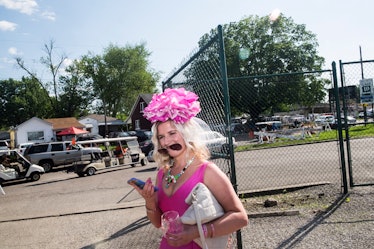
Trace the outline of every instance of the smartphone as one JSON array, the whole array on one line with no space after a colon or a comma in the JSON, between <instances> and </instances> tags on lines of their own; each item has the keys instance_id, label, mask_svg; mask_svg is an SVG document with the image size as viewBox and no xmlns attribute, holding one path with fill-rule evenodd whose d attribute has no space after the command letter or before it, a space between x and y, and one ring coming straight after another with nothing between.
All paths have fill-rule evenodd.
<instances>
[{"instance_id":1,"label":"smartphone","mask_svg":"<svg viewBox=\"0 0 374 249\"><path fill-rule=\"evenodd\" d=\"M143 189L143 188L145 184L145 182L139 179L135 178L132 178L128 180L127 183L129 184L133 183L140 188ZM158 191L158 189L155 185L153 190Z\"/></svg>"}]
</instances>

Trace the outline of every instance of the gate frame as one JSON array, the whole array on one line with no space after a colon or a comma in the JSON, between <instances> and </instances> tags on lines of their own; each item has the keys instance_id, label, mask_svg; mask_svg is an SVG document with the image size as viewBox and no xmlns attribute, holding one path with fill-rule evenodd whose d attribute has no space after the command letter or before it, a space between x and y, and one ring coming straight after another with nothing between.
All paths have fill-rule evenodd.
<instances>
[{"instance_id":1,"label":"gate frame","mask_svg":"<svg viewBox=\"0 0 374 249\"><path fill-rule=\"evenodd\" d=\"M347 158L348 166L348 172L349 184L351 188L359 186L370 186L374 185L374 183L354 183L352 159L351 154L350 142L349 131L347 122L345 122L344 129L345 129L346 139ZM374 60L364 60L347 62L343 62L339 59L340 76L342 89L344 89L345 85L344 69L344 65L355 64L361 64L361 79L364 79L363 68L364 63L373 63L374 61ZM343 96L342 99L344 114L344 118L346 121L347 115L347 109L345 96ZM345 173L346 171L342 172ZM339 110L340 112L340 107Z\"/></svg>"}]
</instances>

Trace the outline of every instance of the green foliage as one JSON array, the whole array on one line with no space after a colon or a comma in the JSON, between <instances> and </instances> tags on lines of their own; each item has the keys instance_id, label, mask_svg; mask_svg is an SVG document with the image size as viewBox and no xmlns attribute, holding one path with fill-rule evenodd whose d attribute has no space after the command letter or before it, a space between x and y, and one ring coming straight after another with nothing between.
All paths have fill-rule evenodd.
<instances>
[{"instance_id":1,"label":"green foliage","mask_svg":"<svg viewBox=\"0 0 374 249\"><path fill-rule=\"evenodd\" d=\"M225 51L230 92L230 105L234 114L249 113L251 117L255 119L261 114L265 113L270 114L281 111L290 110L297 106L305 106L310 107L323 100L326 94L324 88L328 81L321 79L319 74L302 74L302 72L321 70L325 58L318 56L316 35L306 29L305 25L296 24L292 19L281 15L276 21L272 21L266 16L262 17L252 16L243 19L236 23L225 24L223 28ZM191 68L189 75L198 75L200 71L206 70L206 64L214 64L213 60L214 56L212 55L197 60ZM212 32L202 37L199 44L203 45L216 34Z\"/></svg>"},{"instance_id":2,"label":"green foliage","mask_svg":"<svg viewBox=\"0 0 374 249\"><path fill-rule=\"evenodd\" d=\"M144 44L140 44L142 45L121 47L111 45L106 48L102 56L89 54L82 57L80 62L82 66L82 72L91 84L93 93L102 103L98 107L108 115L114 117L120 113L129 114L134 103L139 94L144 93L150 93L154 92L159 77L158 73L153 72L149 67L148 58L150 54L146 49Z\"/></svg>"},{"instance_id":3,"label":"green foliage","mask_svg":"<svg viewBox=\"0 0 374 249\"><path fill-rule=\"evenodd\" d=\"M92 88L86 80L80 70L79 62L74 63L66 69L67 74L59 79L60 84L63 85L62 92L64 92L60 95L58 113L55 115L58 117L76 117L88 114L91 104L95 98L91 89Z\"/></svg>"},{"instance_id":4,"label":"green foliage","mask_svg":"<svg viewBox=\"0 0 374 249\"><path fill-rule=\"evenodd\" d=\"M1 99L0 106L0 110L2 118L0 121L0 128L6 129L12 126L16 126L33 117L46 118L50 117L52 110L51 102L50 102L48 94L39 84L35 79L29 78L22 78L21 82L12 79L0 81L0 93Z\"/></svg>"}]
</instances>

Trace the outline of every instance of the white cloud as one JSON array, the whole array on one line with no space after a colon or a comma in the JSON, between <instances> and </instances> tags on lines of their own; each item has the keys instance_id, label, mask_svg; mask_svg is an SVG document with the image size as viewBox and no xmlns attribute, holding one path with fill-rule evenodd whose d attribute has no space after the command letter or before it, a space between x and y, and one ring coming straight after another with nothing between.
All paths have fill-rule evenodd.
<instances>
[{"instance_id":1,"label":"white cloud","mask_svg":"<svg viewBox=\"0 0 374 249\"><path fill-rule=\"evenodd\" d=\"M73 60L68 58L67 58L65 59L64 59L63 63L63 67L65 67L65 68L73 64Z\"/></svg>"},{"instance_id":2,"label":"white cloud","mask_svg":"<svg viewBox=\"0 0 374 249\"><path fill-rule=\"evenodd\" d=\"M24 14L32 15L32 14L38 10L38 5L36 1L34 0L0 0L0 5L4 6L4 7L9 9L16 10Z\"/></svg>"},{"instance_id":3,"label":"white cloud","mask_svg":"<svg viewBox=\"0 0 374 249\"><path fill-rule=\"evenodd\" d=\"M6 63L9 64L14 64L15 62L15 60L14 59L10 59L6 57L2 57L1 59L0 57L0 62Z\"/></svg>"},{"instance_id":4,"label":"white cloud","mask_svg":"<svg viewBox=\"0 0 374 249\"><path fill-rule=\"evenodd\" d=\"M10 22L3 20L1 21L0 22L0 30L5 31L14 31L16 29L17 25L18 24Z\"/></svg>"},{"instance_id":5,"label":"white cloud","mask_svg":"<svg viewBox=\"0 0 374 249\"><path fill-rule=\"evenodd\" d=\"M19 55L22 54L18 52L17 48L13 47L11 47L8 49L8 53L12 55Z\"/></svg>"},{"instance_id":6,"label":"white cloud","mask_svg":"<svg viewBox=\"0 0 374 249\"><path fill-rule=\"evenodd\" d=\"M54 12L46 11L41 14L43 18L53 21L55 21L56 17L56 13Z\"/></svg>"}]
</instances>

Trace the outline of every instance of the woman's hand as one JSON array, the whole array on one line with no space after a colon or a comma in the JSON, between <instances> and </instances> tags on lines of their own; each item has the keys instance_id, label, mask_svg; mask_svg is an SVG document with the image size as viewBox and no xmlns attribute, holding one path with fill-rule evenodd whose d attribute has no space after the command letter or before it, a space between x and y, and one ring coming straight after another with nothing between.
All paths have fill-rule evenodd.
<instances>
[{"instance_id":1,"label":"woman's hand","mask_svg":"<svg viewBox=\"0 0 374 249\"><path fill-rule=\"evenodd\" d=\"M150 177L146 181L144 186L142 190L140 187L139 187L134 183L130 183L130 185L134 187L140 195L144 198L146 202L150 202L151 203L156 201L156 198L155 187L152 182Z\"/></svg>"},{"instance_id":2,"label":"woman's hand","mask_svg":"<svg viewBox=\"0 0 374 249\"><path fill-rule=\"evenodd\" d=\"M184 225L183 230L182 232L176 234L172 233L166 233L165 236L166 239L168 244L175 247L181 246L185 245L189 243L194 239L199 237L199 235L198 230L196 225Z\"/></svg>"}]
</instances>

